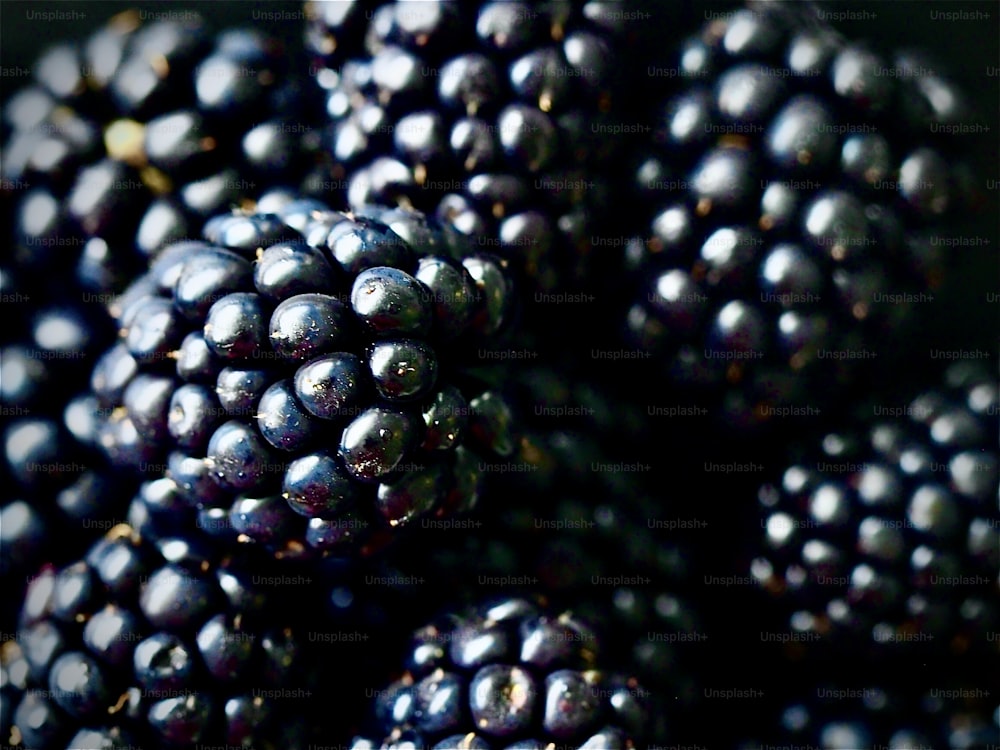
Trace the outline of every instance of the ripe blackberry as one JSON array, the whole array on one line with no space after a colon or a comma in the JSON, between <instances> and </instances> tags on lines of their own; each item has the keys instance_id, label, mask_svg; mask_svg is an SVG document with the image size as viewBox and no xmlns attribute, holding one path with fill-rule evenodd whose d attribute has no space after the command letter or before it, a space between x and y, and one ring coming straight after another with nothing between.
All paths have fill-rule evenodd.
<instances>
[{"instance_id":1,"label":"ripe blackberry","mask_svg":"<svg viewBox=\"0 0 1000 750\"><path fill-rule=\"evenodd\" d=\"M143 540L130 528L120 524L91 548L83 560L61 569L45 566L32 581L22 609L17 639L3 643L2 658L12 710L12 723L5 722L5 744L41 750L69 747L91 747L98 737L120 737L122 743L149 748L191 747L198 743L275 748L301 746L296 734L306 723L308 700L288 701L286 695L305 694L310 684L303 664L304 646L292 626L277 590L260 584L256 569L245 560L214 560L183 540L167 540L157 546Z\"/></svg>"},{"instance_id":2,"label":"ripe blackberry","mask_svg":"<svg viewBox=\"0 0 1000 750\"><path fill-rule=\"evenodd\" d=\"M955 160L960 148L952 127L972 114L961 93L921 55L899 52L891 61L857 43L847 41L818 19L815 8L762 3L709 22L681 51L676 69L685 84L664 106L655 139L645 147L634 181L636 204L646 206L649 231L631 242L625 254L637 278L624 325L631 343L655 354L656 377L718 401L713 410L728 425L756 426L783 417L813 417L827 407L907 338L920 308L933 299L947 260L938 238L954 234L957 220L969 209L969 169Z\"/></svg>"},{"instance_id":3,"label":"ripe blackberry","mask_svg":"<svg viewBox=\"0 0 1000 750\"><path fill-rule=\"evenodd\" d=\"M122 336L94 368L92 384L99 405L109 416L100 423L100 443L113 462L151 478L168 474L191 505L207 511L227 508L232 529L243 540L261 542L283 556L370 551L388 540L393 529L411 526L421 517L446 516L476 505L481 471L477 454L508 454L516 432L503 400L466 371L512 320L513 295L502 260L475 252L466 239L415 212L371 207L352 215L336 212L313 200L291 200L274 192L260 200L258 213L235 212L208 221L202 241L179 242L165 248L146 274L133 283L113 308Z\"/></svg>"},{"instance_id":4,"label":"ripe blackberry","mask_svg":"<svg viewBox=\"0 0 1000 750\"><path fill-rule=\"evenodd\" d=\"M422 3L306 3L310 22L307 42L318 55L316 79L325 92L330 125L325 144L331 159L327 178L344 187L351 208L371 202L410 205L451 223L489 250L506 258L534 291L576 288L592 273L596 254L590 239L603 233L613 196L609 180L617 165L611 156L627 137L620 134L626 99L620 85L633 66L629 43L637 33L636 24L625 25L608 4L593 1L578 7L564 3L479 2L464 6L434 0Z\"/></svg>"},{"instance_id":5,"label":"ripe blackberry","mask_svg":"<svg viewBox=\"0 0 1000 750\"><path fill-rule=\"evenodd\" d=\"M195 12L145 24L136 10L119 14L83 43L62 43L45 52L34 66L34 83L9 99L2 115L10 127L2 173L4 192L17 203L12 212L15 230L12 258L17 266L48 283L53 266L73 270L55 275L59 280L73 279L90 292L118 292L148 259L173 240L193 236L207 217L260 191L257 179L271 180L297 171L305 141L290 125L310 130L301 95L301 79L289 74L283 44L256 30L226 30L214 37Z\"/></svg>"},{"instance_id":6,"label":"ripe blackberry","mask_svg":"<svg viewBox=\"0 0 1000 750\"><path fill-rule=\"evenodd\" d=\"M764 547L750 569L764 588L795 611L791 618L792 629L823 635L854 635L870 640L880 652L893 651L897 644L923 643L957 652L985 650L984 636L1000 623L996 594L1000 550L997 533L998 454L996 449L998 381L972 367L956 366L948 370L942 387L925 391L908 404L877 402L857 426L826 436L820 450L791 465L775 483L762 487L759 494Z\"/></svg>"},{"instance_id":7,"label":"ripe blackberry","mask_svg":"<svg viewBox=\"0 0 1000 750\"><path fill-rule=\"evenodd\" d=\"M635 679L601 670L600 644L592 630L571 612L551 611L526 599L506 598L492 604L481 605L464 616L450 615L417 631L405 660L405 673L375 698L373 734L380 739L354 739L352 749L407 746L440 748L540 747L557 742L583 748L633 748L643 746L646 718L645 691Z\"/></svg>"}]
</instances>

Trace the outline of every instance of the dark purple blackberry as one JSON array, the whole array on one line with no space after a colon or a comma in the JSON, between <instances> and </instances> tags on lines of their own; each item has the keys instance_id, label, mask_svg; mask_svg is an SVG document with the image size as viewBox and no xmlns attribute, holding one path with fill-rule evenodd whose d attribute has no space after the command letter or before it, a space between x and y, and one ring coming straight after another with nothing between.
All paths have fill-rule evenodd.
<instances>
[{"instance_id":1,"label":"dark purple blackberry","mask_svg":"<svg viewBox=\"0 0 1000 750\"><path fill-rule=\"evenodd\" d=\"M111 460L148 478L169 475L190 505L208 513L227 509L232 532L242 541L258 541L284 557L379 549L396 528L413 527L421 517L444 517L477 504L480 455L511 454L517 434L501 398L469 370L510 325L514 300L504 261L475 251L468 239L414 212L371 207L354 214L335 213L315 200L289 200L276 192L261 198L261 213L236 212L214 218L205 225L204 240L170 244L112 308L122 336L94 368L91 386L102 413L99 441Z\"/></svg>"},{"instance_id":2,"label":"dark purple blackberry","mask_svg":"<svg viewBox=\"0 0 1000 750\"><path fill-rule=\"evenodd\" d=\"M814 417L836 403L837 397L908 341L921 307L932 301L948 259L937 238L953 233L970 206L969 168L956 160L961 148L949 127L973 114L961 93L923 57L901 52L890 60L843 38L819 20L815 7L763 3L713 19L682 48L676 67L684 86L663 107L654 139L644 148L632 191L650 229L630 243L625 253L638 285L627 311L627 338L657 362L657 378L719 400L712 410L727 424L754 426L789 417Z\"/></svg>"},{"instance_id":3,"label":"dark purple blackberry","mask_svg":"<svg viewBox=\"0 0 1000 750\"><path fill-rule=\"evenodd\" d=\"M290 611L278 609L279 594L246 560L213 560L184 540L165 540L154 546L123 524L114 528L78 562L64 568L44 567L32 580L22 608L16 640L5 641L0 656L5 674L4 695L11 708L11 723L5 713L4 742L17 747L46 749L71 747L98 746L72 744L106 736L146 748L192 747L198 744L265 747L299 747L306 739L298 736L307 725L310 685L301 635L292 628Z\"/></svg>"},{"instance_id":4,"label":"dark purple blackberry","mask_svg":"<svg viewBox=\"0 0 1000 750\"><path fill-rule=\"evenodd\" d=\"M15 264L44 281L54 266L71 270L56 279L71 279L91 293L119 292L146 260L170 242L194 235L206 218L261 191L261 182L283 177L297 183L305 169L299 165L311 130L301 96L301 80L288 72L288 57L280 42L256 30L226 30L213 38L197 13L180 13L174 18L143 24L140 12L126 10L83 43L61 43L43 54L35 65L32 85L14 95L3 110L10 127L2 173L4 189L15 199L13 256Z\"/></svg>"},{"instance_id":5,"label":"dark purple blackberry","mask_svg":"<svg viewBox=\"0 0 1000 750\"><path fill-rule=\"evenodd\" d=\"M996 594L1000 550L997 531L998 456L996 446L998 399L997 380L968 366L950 368L941 388L926 391L911 401L877 401L855 426L828 435L817 450L792 464L775 483L764 486L759 492L764 545L751 567L752 575L787 608L795 610L789 623L799 632L864 639L884 654L914 643L954 652L995 650L984 642L1000 622Z\"/></svg>"},{"instance_id":6,"label":"dark purple blackberry","mask_svg":"<svg viewBox=\"0 0 1000 750\"><path fill-rule=\"evenodd\" d=\"M631 131L622 131L626 98L621 85L633 67L628 44L637 31L636 24L623 24L599 1L581 5L483 1L464 6L434 0L415 6L409 3L306 3L310 20L307 42L317 56L317 83L324 89L330 124L324 143L331 159L326 180L344 187L351 208L372 202L412 206L451 223L487 250L508 259L534 292L574 288L587 281L599 254L590 242L608 222L611 174L617 168L613 156Z\"/></svg>"},{"instance_id":7,"label":"dark purple blackberry","mask_svg":"<svg viewBox=\"0 0 1000 750\"><path fill-rule=\"evenodd\" d=\"M373 734L383 739L354 739L353 749L397 747L406 742L418 747L450 748L539 747L556 742L582 747L642 747L647 718L645 702L647 693L636 679L601 670L600 644L591 628L569 611L561 613L520 598L506 598L491 604L479 606L467 614L447 616L416 631L405 661L405 673L375 698Z\"/></svg>"}]
</instances>

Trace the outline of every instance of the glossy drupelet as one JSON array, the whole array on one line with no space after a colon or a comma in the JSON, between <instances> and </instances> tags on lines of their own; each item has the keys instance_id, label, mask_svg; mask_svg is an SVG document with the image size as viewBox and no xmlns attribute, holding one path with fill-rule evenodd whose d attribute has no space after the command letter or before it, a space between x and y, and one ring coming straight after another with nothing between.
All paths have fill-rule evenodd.
<instances>
[{"instance_id":1,"label":"glossy drupelet","mask_svg":"<svg viewBox=\"0 0 1000 750\"><path fill-rule=\"evenodd\" d=\"M154 545L123 524L112 529L78 562L62 568L44 566L32 579L22 608L16 638L3 644L4 698L9 701L12 723L5 722L5 743L40 750L67 748L67 741L90 742L101 736L120 737L122 742L153 749L191 747L197 744L266 747L300 747L307 739L296 735L308 726L310 678L303 664L305 646L301 630L296 632L293 611L276 606L284 594L247 559L214 559L189 540L165 539Z\"/></svg>"},{"instance_id":2,"label":"glossy drupelet","mask_svg":"<svg viewBox=\"0 0 1000 750\"><path fill-rule=\"evenodd\" d=\"M506 598L487 604L482 604L467 614L446 616L416 631L404 661L406 672L377 696L372 713L376 740L356 738L350 746L356 750L395 747L404 742L427 748L502 748L541 747L554 742L581 748L626 748L643 746L646 720L645 691L636 679L603 670L600 644L591 628L571 612L559 612L526 599Z\"/></svg>"},{"instance_id":3,"label":"glossy drupelet","mask_svg":"<svg viewBox=\"0 0 1000 750\"><path fill-rule=\"evenodd\" d=\"M472 371L509 328L514 316L514 294L503 261L475 251L466 238L414 212L371 207L354 214L338 213L311 199L292 200L274 191L260 199L259 212L221 215L206 223L203 240L173 243L122 296L112 311L120 325L120 339L94 368L91 387L104 416L99 425L101 446L113 462L147 477L170 476L190 505L207 513L226 509L233 534L240 540L260 542L282 557L369 553L423 517L446 517L476 505L484 462L505 459L518 438L505 402Z\"/></svg>"},{"instance_id":4,"label":"glossy drupelet","mask_svg":"<svg viewBox=\"0 0 1000 750\"><path fill-rule=\"evenodd\" d=\"M621 320L626 342L651 356L650 377L700 398L722 424L748 427L815 423L889 357L905 354L921 315L933 315L935 295L951 260L940 238L959 235L972 207L973 179L964 140L953 128L977 116L961 92L926 57L908 52L885 58L862 44L844 39L807 4L763 3L710 20L673 58L681 89L659 109L654 135L638 154L632 189L637 221L648 227L625 251L634 278Z\"/></svg>"},{"instance_id":5,"label":"glossy drupelet","mask_svg":"<svg viewBox=\"0 0 1000 750\"><path fill-rule=\"evenodd\" d=\"M969 362L950 367L940 385L924 391L911 400L872 400L866 413L829 435L759 491L762 536L750 572L790 615L790 625L794 631L860 643L882 654L905 650L987 653L996 649L988 640L1000 620L996 595L1000 548L996 531L998 522L997 380Z\"/></svg>"}]
</instances>

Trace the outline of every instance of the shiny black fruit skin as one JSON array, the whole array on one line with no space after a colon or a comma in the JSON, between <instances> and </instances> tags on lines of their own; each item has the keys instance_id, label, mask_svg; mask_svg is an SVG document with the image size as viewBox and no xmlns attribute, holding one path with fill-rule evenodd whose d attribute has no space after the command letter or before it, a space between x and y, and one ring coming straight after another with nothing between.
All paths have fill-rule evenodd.
<instances>
[{"instance_id":1,"label":"shiny black fruit skin","mask_svg":"<svg viewBox=\"0 0 1000 750\"><path fill-rule=\"evenodd\" d=\"M295 373L294 382L295 395L306 410L315 416L326 419L344 418L356 414L370 388L370 375L359 356L345 352L318 357L303 364Z\"/></svg>"},{"instance_id":2,"label":"shiny black fruit skin","mask_svg":"<svg viewBox=\"0 0 1000 750\"><path fill-rule=\"evenodd\" d=\"M378 336L426 335L430 329L432 320L431 297L429 290L410 275L395 268L377 267L366 270L357 276L351 292L351 305L355 314L372 333Z\"/></svg>"},{"instance_id":3,"label":"shiny black fruit skin","mask_svg":"<svg viewBox=\"0 0 1000 750\"><path fill-rule=\"evenodd\" d=\"M431 347L417 340L394 339L376 342L371 348L369 358L369 366L376 390L382 398L392 402L411 401L426 396L436 384L438 368L436 356Z\"/></svg>"},{"instance_id":4,"label":"shiny black fruit skin","mask_svg":"<svg viewBox=\"0 0 1000 750\"><path fill-rule=\"evenodd\" d=\"M360 481L374 481L392 472L407 452L414 448L420 436L419 419L409 412L377 407L373 407L361 413L344 428L339 447L339 453L349 473Z\"/></svg>"},{"instance_id":5,"label":"shiny black fruit skin","mask_svg":"<svg viewBox=\"0 0 1000 750\"><path fill-rule=\"evenodd\" d=\"M320 294L301 294L285 299L275 309L271 317L269 332L271 346L277 355L289 360L303 361L342 349L349 344L351 333L351 322L344 304L334 297Z\"/></svg>"}]
</instances>

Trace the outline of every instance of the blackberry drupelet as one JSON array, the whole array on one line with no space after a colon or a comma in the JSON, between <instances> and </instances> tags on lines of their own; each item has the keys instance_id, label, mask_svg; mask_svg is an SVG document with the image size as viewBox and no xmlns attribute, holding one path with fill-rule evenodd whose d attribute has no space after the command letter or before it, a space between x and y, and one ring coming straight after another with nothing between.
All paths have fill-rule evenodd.
<instances>
[{"instance_id":1,"label":"blackberry drupelet","mask_svg":"<svg viewBox=\"0 0 1000 750\"><path fill-rule=\"evenodd\" d=\"M191 747L197 744L266 747L297 747L305 741L296 735L308 724L308 700L287 701L286 693L304 695L312 683L303 663L305 646L287 607L277 606L283 597L248 559L213 558L188 541L168 538L156 544L143 540L130 528L121 524L110 531L78 562L63 568L43 567L32 580L21 613L17 639L3 643L2 660L9 682L5 687L14 722L6 725L4 743L32 749L65 748L70 737L122 736L123 742L147 748Z\"/></svg>"},{"instance_id":2,"label":"blackberry drupelet","mask_svg":"<svg viewBox=\"0 0 1000 750\"><path fill-rule=\"evenodd\" d=\"M9 99L2 114L10 128L3 167L4 198L15 200L13 260L26 273L43 280L54 266L74 269L57 277L74 281L91 293L117 293L168 242L194 235L207 217L262 190L256 181L283 178L294 184L305 174L302 153L310 137L289 127L311 130L302 77L290 73L283 44L256 30L227 30L213 37L197 14L188 12L171 19L143 23L139 11L125 11L83 43L63 43L45 52L34 67L34 83Z\"/></svg>"},{"instance_id":3,"label":"blackberry drupelet","mask_svg":"<svg viewBox=\"0 0 1000 750\"><path fill-rule=\"evenodd\" d=\"M317 75L322 68L338 69L346 59L363 54L365 43L365 29L374 11L374 3L365 0L342 2L313 1L307 0L304 4L304 12L306 17L305 44L307 50L315 59L311 71Z\"/></svg>"},{"instance_id":4,"label":"blackberry drupelet","mask_svg":"<svg viewBox=\"0 0 1000 750\"><path fill-rule=\"evenodd\" d=\"M970 204L971 174L951 126L974 115L961 94L923 55L901 52L890 60L843 38L821 21L814 6L761 3L710 22L682 48L677 65L684 87L664 105L655 137L640 154L632 191L650 229L632 241L625 254L636 278L624 327L632 344L655 353L655 377L702 396L725 424L753 427L791 417L817 417L889 355L905 350L921 307L927 308L948 264L941 237L953 236Z\"/></svg>"},{"instance_id":5,"label":"blackberry drupelet","mask_svg":"<svg viewBox=\"0 0 1000 750\"><path fill-rule=\"evenodd\" d=\"M923 392L909 403L874 401L872 412L841 432L831 432L813 454L793 463L774 484L764 485L759 494L764 539L750 570L762 586L793 612L790 622L794 630L824 635L859 636L881 652L894 651L909 644L930 642L956 653L993 650L985 641L1000 622L996 593L1000 551L996 529L998 524L997 379L963 363L948 369L942 387Z\"/></svg>"},{"instance_id":6,"label":"blackberry drupelet","mask_svg":"<svg viewBox=\"0 0 1000 750\"><path fill-rule=\"evenodd\" d=\"M454 748L532 748L554 743L583 748L635 748L643 746L646 720L645 691L636 679L601 670L600 643L589 626L570 612L559 613L525 599L507 598L482 606L463 616L449 615L417 631L405 660L406 672L375 699L373 732L382 739L354 739L352 749L396 747L403 743L442 750Z\"/></svg>"},{"instance_id":7,"label":"blackberry drupelet","mask_svg":"<svg viewBox=\"0 0 1000 750\"><path fill-rule=\"evenodd\" d=\"M416 212L370 207L351 215L332 211L314 200L289 200L281 193L262 196L257 214L237 211L206 223L203 240L171 244L122 296L114 310L122 335L93 370L92 387L102 411L99 441L113 462L151 478L167 474L190 504L207 513L227 508L233 532L243 540L261 542L283 557L372 551L422 517L443 517L476 505L483 458L510 454L518 436L507 404L471 370L482 348L498 341L513 318L513 292L502 260L476 252L467 239Z\"/></svg>"}]
</instances>

